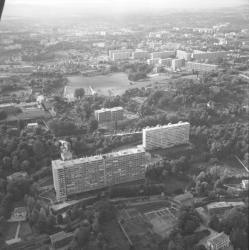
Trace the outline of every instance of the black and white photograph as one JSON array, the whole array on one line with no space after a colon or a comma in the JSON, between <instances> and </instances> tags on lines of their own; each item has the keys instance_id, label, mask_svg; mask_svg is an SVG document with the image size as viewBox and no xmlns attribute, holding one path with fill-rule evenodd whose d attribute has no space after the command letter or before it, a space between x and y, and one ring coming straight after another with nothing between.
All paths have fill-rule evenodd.
<instances>
[{"instance_id":1,"label":"black and white photograph","mask_svg":"<svg viewBox=\"0 0 249 250\"><path fill-rule=\"evenodd\" d=\"M0 250L249 250L249 0L0 0Z\"/></svg>"}]
</instances>

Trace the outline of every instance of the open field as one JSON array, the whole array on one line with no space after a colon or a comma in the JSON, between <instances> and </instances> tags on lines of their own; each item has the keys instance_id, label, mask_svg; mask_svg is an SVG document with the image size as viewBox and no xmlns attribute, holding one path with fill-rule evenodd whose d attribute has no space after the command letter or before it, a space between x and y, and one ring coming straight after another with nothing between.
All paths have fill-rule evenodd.
<instances>
[{"instance_id":1,"label":"open field","mask_svg":"<svg viewBox=\"0 0 249 250\"><path fill-rule=\"evenodd\" d=\"M114 73L112 74L104 75L100 75L88 77L82 76L83 75L68 76L68 87L69 85L68 91L73 91L78 88L84 88L88 90L90 86L99 94L102 95L112 96L117 95L121 95L128 89L134 88L138 88L155 85L162 81L165 82L169 79L164 75L160 75L136 82L130 83L126 74L124 73Z\"/></svg>"}]
</instances>

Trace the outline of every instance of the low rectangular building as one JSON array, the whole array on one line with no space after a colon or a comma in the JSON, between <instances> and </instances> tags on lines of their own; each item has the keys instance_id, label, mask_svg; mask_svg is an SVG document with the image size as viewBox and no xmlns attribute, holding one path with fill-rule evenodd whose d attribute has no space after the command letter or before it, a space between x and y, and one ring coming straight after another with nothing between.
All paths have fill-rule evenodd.
<instances>
[{"instance_id":1,"label":"low rectangular building","mask_svg":"<svg viewBox=\"0 0 249 250\"><path fill-rule=\"evenodd\" d=\"M215 235L207 240L207 249L210 250L220 250L228 248L230 245L230 241L229 236L222 232L216 235Z\"/></svg>"},{"instance_id":2,"label":"low rectangular building","mask_svg":"<svg viewBox=\"0 0 249 250\"><path fill-rule=\"evenodd\" d=\"M213 71L218 69L218 65L212 64L201 63L193 62L186 62L186 69L189 71L201 71L206 72Z\"/></svg>"},{"instance_id":3,"label":"low rectangular building","mask_svg":"<svg viewBox=\"0 0 249 250\"><path fill-rule=\"evenodd\" d=\"M150 57L149 52L145 51L134 51L136 52L132 52L132 58L135 59L139 59L137 60L142 59L148 59Z\"/></svg>"},{"instance_id":4,"label":"low rectangular building","mask_svg":"<svg viewBox=\"0 0 249 250\"><path fill-rule=\"evenodd\" d=\"M175 51L161 51L159 52L155 52L151 53L151 59L160 58L160 59L164 59L170 57L174 57L175 55Z\"/></svg>"},{"instance_id":5,"label":"low rectangular building","mask_svg":"<svg viewBox=\"0 0 249 250\"><path fill-rule=\"evenodd\" d=\"M148 128L143 129L143 146L146 150L150 150L158 148L169 148L174 146L188 143L189 141L190 124L187 122L180 122L176 124L170 124L162 126L159 126Z\"/></svg>"},{"instance_id":6,"label":"low rectangular building","mask_svg":"<svg viewBox=\"0 0 249 250\"><path fill-rule=\"evenodd\" d=\"M201 51L197 51L192 54L192 59L196 61L202 61L211 60L215 61L221 58L223 58L227 56L228 52L226 51L221 51L209 52Z\"/></svg>"},{"instance_id":7,"label":"low rectangular building","mask_svg":"<svg viewBox=\"0 0 249 250\"><path fill-rule=\"evenodd\" d=\"M231 209L235 207L240 208L245 206L245 203L241 201L242 202L214 202L207 205L207 210L210 215L217 214L215 215L222 214L226 211Z\"/></svg>"},{"instance_id":8,"label":"low rectangular building","mask_svg":"<svg viewBox=\"0 0 249 250\"><path fill-rule=\"evenodd\" d=\"M52 161L52 169L54 186L56 193L56 197L58 201L66 200L69 195L100 189L110 185L112 185L143 179L145 174L145 162L146 164L145 150L141 147L134 148L125 150L102 155L98 155L66 161L58 160Z\"/></svg>"}]
</instances>

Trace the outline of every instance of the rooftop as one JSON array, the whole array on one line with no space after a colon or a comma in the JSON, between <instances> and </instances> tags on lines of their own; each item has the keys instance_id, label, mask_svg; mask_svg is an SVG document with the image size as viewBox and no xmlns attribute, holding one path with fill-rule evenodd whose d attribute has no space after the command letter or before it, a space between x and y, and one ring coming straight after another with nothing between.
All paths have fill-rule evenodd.
<instances>
[{"instance_id":1,"label":"rooftop","mask_svg":"<svg viewBox=\"0 0 249 250\"><path fill-rule=\"evenodd\" d=\"M214 202L207 205L207 209L218 208L232 207L241 206L245 206L245 203L241 201L239 202Z\"/></svg>"},{"instance_id":2,"label":"rooftop","mask_svg":"<svg viewBox=\"0 0 249 250\"><path fill-rule=\"evenodd\" d=\"M208 239L208 242L214 245L216 245L220 243L220 242L229 241L229 236L227 235L223 232L222 232L218 234L213 236L212 237Z\"/></svg>"},{"instance_id":3,"label":"rooftop","mask_svg":"<svg viewBox=\"0 0 249 250\"><path fill-rule=\"evenodd\" d=\"M176 127L190 125L190 123L188 122L181 122L181 121L175 124L172 124L170 123L166 125L158 125L154 127L147 127L143 129L143 131L156 130L162 128L167 128Z\"/></svg>"},{"instance_id":4,"label":"rooftop","mask_svg":"<svg viewBox=\"0 0 249 250\"><path fill-rule=\"evenodd\" d=\"M139 147L135 148L130 148L128 149L115 152L113 152L101 155L96 155L88 157L80 158L64 161L60 160L60 159L52 161L52 164L53 168L59 168L66 167L79 164L88 162L99 161L104 159L109 158L120 156L136 154L141 152L145 152L144 148L142 147Z\"/></svg>"},{"instance_id":5,"label":"rooftop","mask_svg":"<svg viewBox=\"0 0 249 250\"><path fill-rule=\"evenodd\" d=\"M72 237L73 235L73 233L67 233L63 231L56 233L52 235L50 235L50 239L52 243L53 242L59 241L67 237Z\"/></svg>"},{"instance_id":6,"label":"rooftop","mask_svg":"<svg viewBox=\"0 0 249 250\"><path fill-rule=\"evenodd\" d=\"M114 111L123 110L123 107L115 107L111 108L104 108L97 110L94 111L100 113L101 112L105 112L109 111L110 112Z\"/></svg>"}]
</instances>

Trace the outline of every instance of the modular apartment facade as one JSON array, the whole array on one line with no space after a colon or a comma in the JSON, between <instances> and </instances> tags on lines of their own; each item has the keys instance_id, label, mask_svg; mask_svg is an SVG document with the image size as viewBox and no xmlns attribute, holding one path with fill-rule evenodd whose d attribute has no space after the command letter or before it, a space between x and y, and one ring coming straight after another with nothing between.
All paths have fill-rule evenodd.
<instances>
[{"instance_id":1,"label":"modular apartment facade","mask_svg":"<svg viewBox=\"0 0 249 250\"><path fill-rule=\"evenodd\" d=\"M216 60L220 58L223 58L227 56L228 52L224 51L220 51L210 52L197 51L192 54L192 59L196 61L214 60Z\"/></svg>"},{"instance_id":2,"label":"modular apartment facade","mask_svg":"<svg viewBox=\"0 0 249 250\"><path fill-rule=\"evenodd\" d=\"M163 59L168 58L172 56L174 57L176 52L174 51L162 51L158 52L155 52L151 53L151 59L155 59L158 58Z\"/></svg>"},{"instance_id":3,"label":"modular apartment facade","mask_svg":"<svg viewBox=\"0 0 249 250\"><path fill-rule=\"evenodd\" d=\"M189 71L201 71L206 72L213 71L218 69L218 65L212 64L199 63L195 62L186 62L186 69Z\"/></svg>"},{"instance_id":4,"label":"modular apartment facade","mask_svg":"<svg viewBox=\"0 0 249 250\"><path fill-rule=\"evenodd\" d=\"M188 143L189 141L190 123L186 122L180 122L176 124L168 124L168 125L152 127L143 129L143 146L146 150L150 150L160 148L169 148L174 146Z\"/></svg>"},{"instance_id":5,"label":"modular apartment facade","mask_svg":"<svg viewBox=\"0 0 249 250\"><path fill-rule=\"evenodd\" d=\"M69 195L85 192L102 188L111 185L143 179L145 175L145 171L146 157L144 148L140 147L125 150L102 155L98 155L94 156L76 159L67 161L57 160L52 161L52 169L54 186L56 193L56 197L57 201L65 201Z\"/></svg>"},{"instance_id":6,"label":"modular apartment facade","mask_svg":"<svg viewBox=\"0 0 249 250\"><path fill-rule=\"evenodd\" d=\"M114 107L112 108L104 108L99 110L95 110L95 116L96 120L100 123L105 122L115 121L122 120L123 118L124 109L121 107Z\"/></svg>"}]
</instances>

